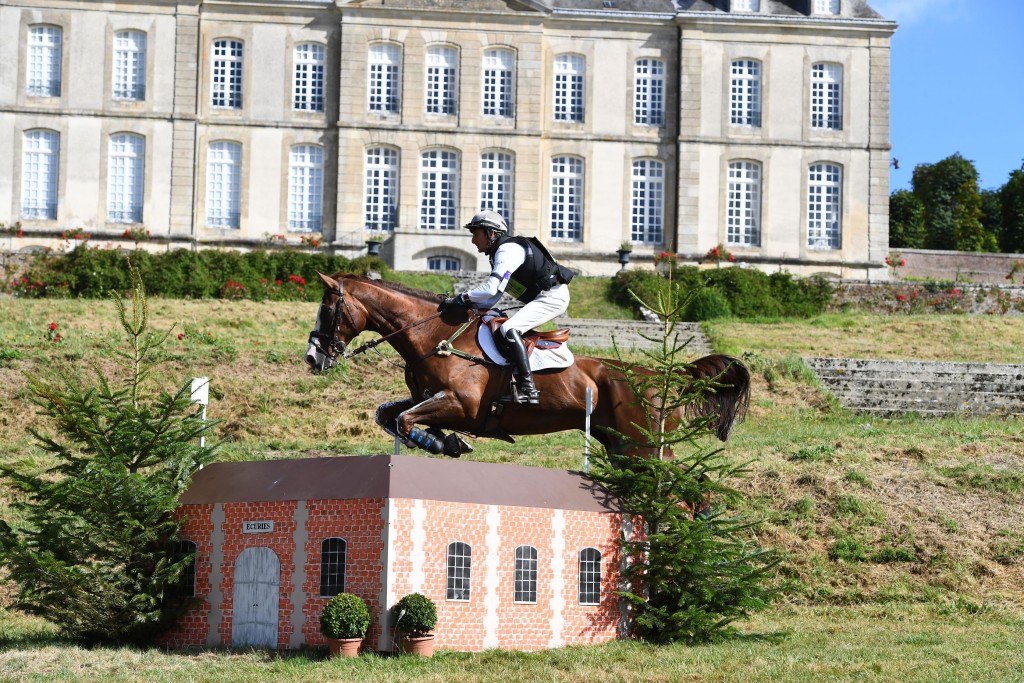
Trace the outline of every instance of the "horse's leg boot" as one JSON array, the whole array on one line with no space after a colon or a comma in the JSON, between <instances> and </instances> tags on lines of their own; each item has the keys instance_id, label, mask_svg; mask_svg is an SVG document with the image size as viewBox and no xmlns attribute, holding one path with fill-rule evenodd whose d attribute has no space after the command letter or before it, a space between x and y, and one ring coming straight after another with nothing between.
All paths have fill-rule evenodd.
<instances>
[{"instance_id":1,"label":"horse's leg boot","mask_svg":"<svg viewBox=\"0 0 1024 683\"><path fill-rule=\"evenodd\" d=\"M508 332L506 336L507 343L506 348L511 352L515 375L517 385L514 394L515 403L527 403L531 405L539 405L539 393L534 384L530 367L526 346L519 331L513 329Z\"/></svg>"}]
</instances>

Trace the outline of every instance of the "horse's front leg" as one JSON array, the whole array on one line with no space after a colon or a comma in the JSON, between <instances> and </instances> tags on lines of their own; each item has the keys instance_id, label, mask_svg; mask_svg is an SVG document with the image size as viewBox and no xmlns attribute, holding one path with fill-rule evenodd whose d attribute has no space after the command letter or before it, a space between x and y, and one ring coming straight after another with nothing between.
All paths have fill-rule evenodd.
<instances>
[{"instance_id":1,"label":"horse's front leg","mask_svg":"<svg viewBox=\"0 0 1024 683\"><path fill-rule=\"evenodd\" d=\"M399 436L397 429L397 418L402 412L411 408L415 405L415 400L410 398L379 404L375 414L375 422L384 429L384 431L393 437Z\"/></svg>"},{"instance_id":2,"label":"horse's front leg","mask_svg":"<svg viewBox=\"0 0 1024 683\"><path fill-rule=\"evenodd\" d=\"M397 419L397 427L400 436L418 446L435 454L444 453L452 457L457 457L465 452L469 452L473 449L457 435L453 434L446 435L435 425L456 423L465 420L465 410L461 401L448 391L441 391L424 401L402 412ZM416 424L432 425L432 429L424 430L415 427Z\"/></svg>"}]
</instances>

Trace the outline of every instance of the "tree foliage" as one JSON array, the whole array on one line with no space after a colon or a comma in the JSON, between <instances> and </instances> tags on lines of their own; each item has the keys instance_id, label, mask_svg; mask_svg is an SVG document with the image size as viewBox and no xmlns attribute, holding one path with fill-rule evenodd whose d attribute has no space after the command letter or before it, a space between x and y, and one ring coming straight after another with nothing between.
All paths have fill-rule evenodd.
<instances>
[{"instance_id":1,"label":"tree foliage","mask_svg":"<svg viewBox=\"0 0 1024 683\"><path fill-rule=\"evenodd\" d=\"M113 293L126 344L112 349L119 368L108 376L95 364L87 374L70 367L59 367L28 378L32 401L51 421L55 433L30 432L53 464L42 472L28 460L0 467L0 479L13 489L12 519L0 521L0 554L19 589L16 607L50 620L75 639L90 642L142 642L171 624L186 602L177 584L193 558L174 553L174 542L183 521L175 517L179 497L197 468L211 459L214 446L198 446L198 439L212 429L191 400L190 381L172 392L156 388L153 371L160 361L159 349L170 333L149 331L146 293L136 270L130 270L131 301Z\"/></svg>"},{"instance_id":2,"label":"tree foliage","mask_svg":"<svg viewBox=\"0 0 1024 683\"><path fill-rule=\"evenodd\" d=\"M926 237L924 214L924 207L912 192L904 189L895 191L890 195L889 214L889 246L895 248L924 248Z\"/></svg>"},{"instance_id":3,"label":"tree foliage","mask_svg":"<svg viewBox=\"0 0 1024 683\"><path fill-rule=\"evenodd\" d=\"M922 206L924 218L925 236L923 247L928 249L970 251L998 251L998 244L994 236L985 230L981 223L982 209L981 197L978 187L978 175L973 163L957 153L934 164L920 164L915 168L912 178L913 193Z\"/></svg>"},{"instance_id":4,"label":"tree foliage","mask_svg":"<svg viewBox=\"0 0 1024 683\"><path fill-rule=\"evenodd\" d=\"M730 512L729 503L741 494L726 483L747 473L747 465L731 463L722 450L708 447L714 416L699 417L677 424L669 417L678 409L698 402L717 386L715 378L691 382L685 371L684 348L673 322L669 322L658 349L645 352L647 365L653 372L627 370L626 380L637 402L646 407L647 422L637 426L641 436L634 442L660 455L644 459L598 451L592 477L615 497L632 516L638 532L620 540L625 557L623 577L629 589L619 592L633 606L636 635L655 642L710 642L735 634L734 621L769 605L777 592L770 584L769 573L779 560L777 553L759 548L754 533L759 523L741 518ZM675 321L686 302L673 306L671 296L658 295L656 302L645 304L665 320Z\"/></svg>"},{"instance_id":5,"label":"tree foliage","mask_svg":"<svg viewBox=\"0 0 1024 683\"><path fill-rule=\"evenodd\" d=\"M1009 179L999 192L1001 216L1001 246L1003 251L1019 253L1024 252L1024 166L1011 173Z\"/></svg>"}]
</instances>

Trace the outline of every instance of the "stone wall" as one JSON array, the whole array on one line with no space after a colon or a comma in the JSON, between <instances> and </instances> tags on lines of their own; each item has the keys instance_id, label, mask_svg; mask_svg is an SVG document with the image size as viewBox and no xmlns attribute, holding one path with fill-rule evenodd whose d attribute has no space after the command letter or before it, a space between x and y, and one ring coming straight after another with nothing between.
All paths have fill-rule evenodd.
<instances>
[{"instance_id":1,"label":"stone wall","mask_svg":"<svg viewBox=\"0 0 1024 683\"><path fill-rule=\"evenodd\" d=\"M1024 282L1024 272L1017 273L1012 283L1008 276L1015 263L1019 262L1024 269L1024 254L1006 254L909 249L889 249L890 259L898 262L900 258L905 261L905 265L894 269L893 281L900 282L909 279L930 279L1007 285Z\"/></svg>"}]
</instances>

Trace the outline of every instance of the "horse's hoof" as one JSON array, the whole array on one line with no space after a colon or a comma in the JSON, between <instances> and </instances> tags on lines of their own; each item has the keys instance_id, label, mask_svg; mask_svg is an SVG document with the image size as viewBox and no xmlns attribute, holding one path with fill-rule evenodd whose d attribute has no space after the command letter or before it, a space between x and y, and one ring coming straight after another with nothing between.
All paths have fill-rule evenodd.
<instances>
[{"instance_id":1,"label":"horse's hoof","mask_svg":"<svg viewBox=\"0 0 1024 683\"><path fill-rule=\"evenodd\" d=\"M464 453L472 452L473 448L457 434L452 433L444 436L444 444L443 453L447 456L454 458L459 458Z\"/></svg>"}]
</instances>

